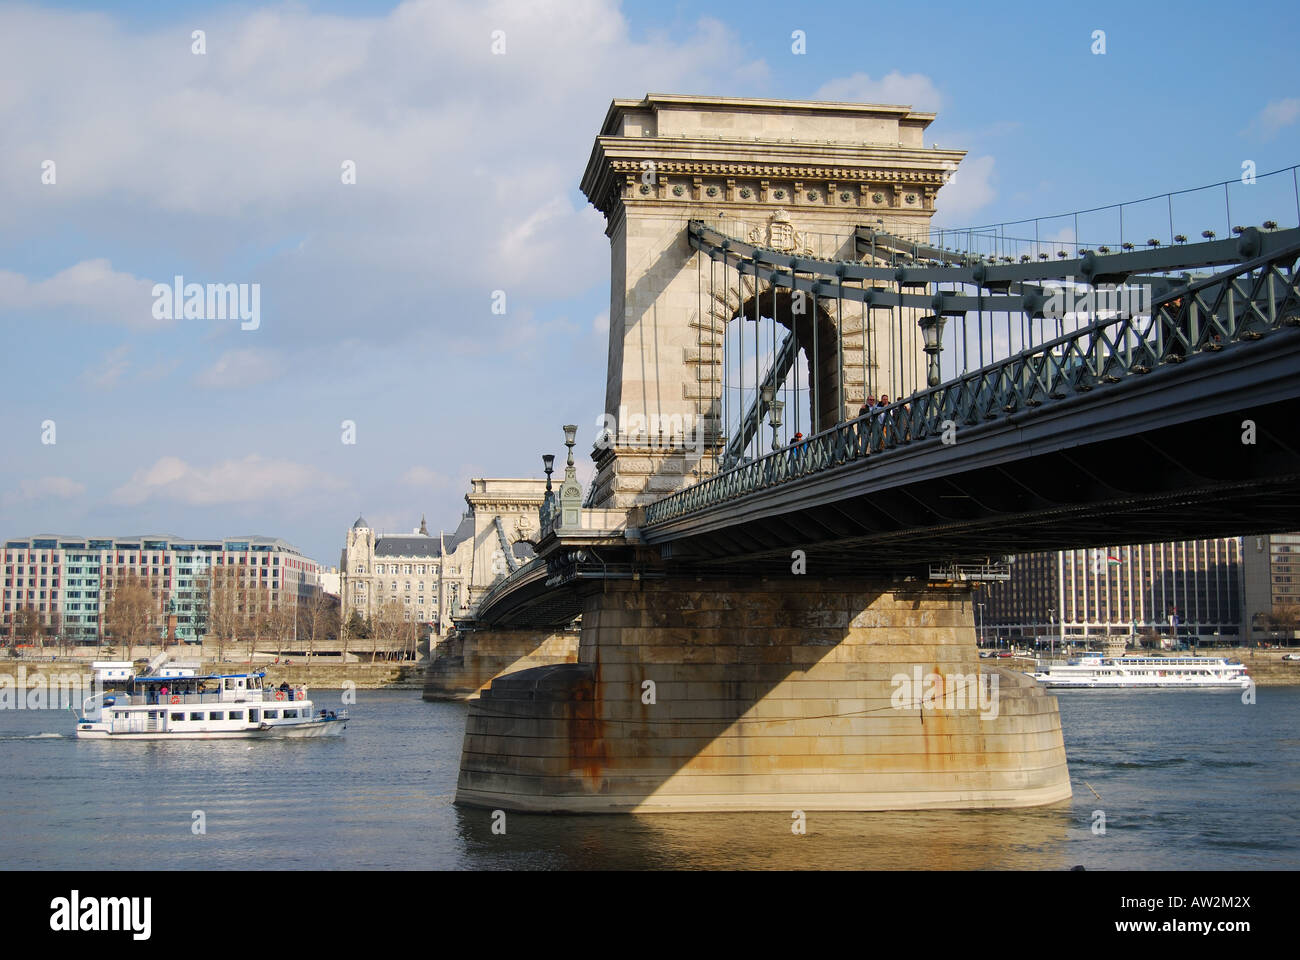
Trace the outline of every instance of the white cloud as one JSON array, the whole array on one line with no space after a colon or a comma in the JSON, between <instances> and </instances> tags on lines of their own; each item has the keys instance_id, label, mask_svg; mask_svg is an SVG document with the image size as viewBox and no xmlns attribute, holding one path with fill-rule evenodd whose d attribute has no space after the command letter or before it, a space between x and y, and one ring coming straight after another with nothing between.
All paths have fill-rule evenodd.
<instances>
[{"instance_id":1,"label":"white cloud","mask_svg":"<svg viewBox=\"0 0 1300 960\"><path fill-rule=\"evenodd\" d=\"M1272 139L1278 132L1300 120L1300 98L1285 98L1269 102L1253 120L1250 128L1264 140Z\"/></svg>"},{"instance_id":2,"label":"white cloud","mask_svg":"<svg viewBox=\"0 0 1300 960\"><path fill-rule=\"evenodd\" d=\"M908 105L919 111L932 112L939 110L943 102L943 97L930 78L921 73L905 74L893 70L880 79L873 79L867 74L858 72L846 77L834 79L824 84L816 91L814 98L819 100L856 102L872 104L899 105Z\"/></svg>"},{"instance_id":3,"label":"white cloud","mask_svg":"<svg viewBox=\"0 0 1300 960\"><path fill-rule=\"evenodd\" d=\"M936 226L943 225L957 226L968 222L972 214L986 206L997 196L992 183L995 163L992 156L968 157L961 162L956 171L938 193L935 201L936 213L934 220Z\"/></svg>"},{"instance_id":4,"label":"white cloud","mask_svg":"<svg viewBox=\"0 0 1300 960\"><path fill-rule=\"evenodd\" d=\"M406 485L436 489L451 487L455 482L451 477L429 468L421 466L416 466L409 469L402 475L401 480Z\"/></svg>"},{"instance_id":5,"label":"white cloud","mask_svg":"<svg viewBox=\"0 0 1300 960\"><path fill-rule=\"evenodd\" d=\"M212 365L197 376L196 381L202 387L231 389L248 387L273 379L280 371L279 359L270 351L254 348L244 348L224 351Z\"/></svg>"},{"instance_id":6,"label":"white cloud","mask_svg":"<svg viewBox=\"0 0 1300 960\"><path fill-rule=\"evenodd\" d=\"M602 337L607 335L609 331L609 311L606 309L597 314L593 320L592 327L592 332Z\"/></svg>"},{"instance_id":7,"label":"white cloud","mask_svg":"<svg viewBox=\"0 0 1300 960\"><path fill-rule=\"evenodd\" d=\"M111 498L116 504L134 505L153 500L170 500L194 506L290 500L309 492L338 490L342 484L313 467L289 461L250 455L238 460L228 460L202 467L194 466L174 456L162 456L151 466L136 472L128 482L114 491Z\"/></svg>"},{"instance_id":8,"label":"white cloud","mask_svg":"<svg viewBox=\"0 0 1300 960\"><path fill-rule=\"evenodd\" d=\"M261 282L268 324L273 300L296 307L274 318L286 339L309 327L317 338L362 326L378 340L420 323L456 329L492 288L549 299L572 295L575 276L593 284L608 272L608 252L595 213L573 190L610 99L666 89L751 94L766 65L748 55L731 28L703 17L683 36L660 33L635 41L615 0L532 3L450 0L404 3L380 15L337 16L295 4L260 10L221 7L206 15L207 55L192 55L188 30L141 30L105 14L0 5L0 122L8 147L0 171L0 225L19 233L61 216L137 245L173 241L162 252L195 282ZM232 249L264 251L237 274L211 275L218 255ZM42 186L35 172L46 158L58 162L58 185ZM507 32L507 54L494 57L489 39L496 28ZM357 183L341 183L341 163L355 161Z\"/></svg>"},{"instance_id":9,"label":"white cloud","mask_svg":"<svg viewBox=\"0 0 1300 960\"><path fill-rule=\"evenodd\" d=\"M117 386L129 367L127 358L131 348L127 345L121 345L110 350L94 365L83 372L83 379L92 386L103 389L111 389Z\"/></svg>"},{"instance_id":10,"label":"white cloud","mask_svg":"<svg viewBox=\"0 0 1300 960\"><path fill-rule=\"evenodd\" d=\"M33 480L23 480L18 490L5 493L3 500L8 505L46 500L69 500L82 496L86 491L85 485L70 478L58 476L48 476Z\"/></svg>"},{"instance_id":11,"label":"white cloud","mask_svg":"<svg viewBox=\"0 0 1300 960\"><path fill-rule=\"evenodd\" d=\"M42 280L33 281L18 273L0 270L0 312L12 311L63 310L73 311L77 317L103 322L118 323L137 329L152 329L172 322L153 318L152 281L114 270L109 260L101 258L82 261Z\"/></svg>"}]
</instances>

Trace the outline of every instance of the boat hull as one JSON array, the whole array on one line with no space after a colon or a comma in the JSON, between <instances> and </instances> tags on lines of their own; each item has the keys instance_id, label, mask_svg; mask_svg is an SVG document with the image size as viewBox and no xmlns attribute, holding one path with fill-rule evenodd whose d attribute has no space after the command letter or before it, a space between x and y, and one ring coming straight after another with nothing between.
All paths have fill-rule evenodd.
<instances>
[{"instance_id":1,"label":"boat hull","mask_svg":"<svg viewBox=\"0 0 1300 960\"><path fill-rule=\"evenodd\" d=\"M1248 681L1169 682L1165 683L1150 681L1123 682L1053 680L1047 680L1031 674L1043 687L1055 689L1114 689L1118 690L1139 689L1213 689L1240 690L1249 687Z\"/></svg>"},{"instance_id":2,"label":"boat hull","mask_svg":"<svg viewBox=\"0 0 1300 960\"><path fill-rule=\"evenodd\" d=\"M282 724L264 728L251 727L244 729L220 731L183 731L113 732L103 729L79 729L75 731L77 739L96 740L147 740L151 741L184 740L271 739L287 739L335 737L343 735L348 721L343 719L326 719L297 724Z\"/></svg>"}]
</instances>

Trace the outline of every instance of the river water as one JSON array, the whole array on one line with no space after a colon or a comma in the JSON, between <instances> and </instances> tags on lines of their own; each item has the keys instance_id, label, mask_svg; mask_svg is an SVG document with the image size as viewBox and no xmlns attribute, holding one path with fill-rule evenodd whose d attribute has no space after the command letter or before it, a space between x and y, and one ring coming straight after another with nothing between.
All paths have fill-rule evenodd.
<instances>
[{"instance_id":1,"label":"river water","mask_svg":"<svg viewBox=\"0 0 1300 960\"><path fill-rule=\"evenodd\" d=\"M1025 810L839 814L809 813L806 836L793 834L788 814L563 817L509 814L504 836L491 832L491 812L452 805L466 705L422 702L417 691L357 691L350 726L340 740L81 743L70 736L72 718L66 711L0 711L0 863L9 869L550 869L984 869L1300 869L1296 808L1300 788L1300 687L1262 688L1249 706L1233 691L1068 691L1059 695L1074 794L1071 802ZM339 693L316 690L313 697L321 707L338 703Z\"/></svg>"}]
</instances>

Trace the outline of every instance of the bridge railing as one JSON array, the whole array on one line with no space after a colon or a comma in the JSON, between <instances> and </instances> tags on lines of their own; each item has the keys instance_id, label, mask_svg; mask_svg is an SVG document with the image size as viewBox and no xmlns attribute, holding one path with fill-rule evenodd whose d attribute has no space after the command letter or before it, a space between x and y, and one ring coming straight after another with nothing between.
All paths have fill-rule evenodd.
<instances>
[{"instance_id":1,"label":"bridge railing","mask_svg":"<svg viewBox=\"0 0 1300 960\"><path fill-rule=\"evenodd\" d=\"M646 507L646 526L666 522L760 491L944 434L958 425L994 420L1148 372L1163 363L1178 363L1195 353L1217 351L1237 341L1255 339L1284 325L1300 325L1300 290L1295 269L1300 243L1295 243L1202 280L1178 288L1154 302L1148 316L1117 316L1100 320L870 412L767 455L732 468Z\"/></svg>"}]
</instances>

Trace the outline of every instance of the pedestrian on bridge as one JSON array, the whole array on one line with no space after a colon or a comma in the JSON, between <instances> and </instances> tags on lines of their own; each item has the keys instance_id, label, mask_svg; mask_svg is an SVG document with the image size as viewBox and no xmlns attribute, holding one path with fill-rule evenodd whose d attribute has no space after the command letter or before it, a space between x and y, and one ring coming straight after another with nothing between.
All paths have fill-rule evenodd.
<instances>
[{"instance_id":1,"label":"pedestrian on bridge","mask_svg":"<svg viewBox=\"0 0 1300 960\"><path fill-rule=\"evenodd\" d=\"M876 405L876 417L881 425L881 431L882 445L887 437L887 432L885 426L885 417L884 410L889 404L889 399L887 395L882 394Z\"/></svg>"}]
</instances>

